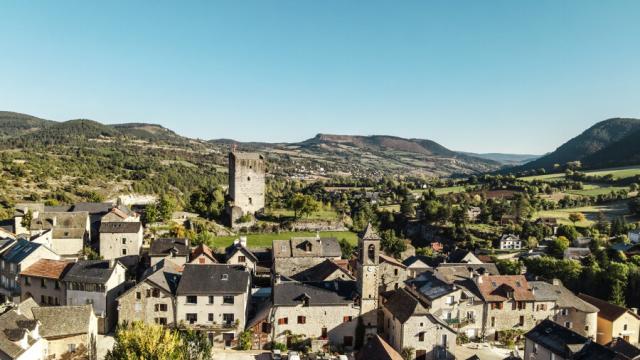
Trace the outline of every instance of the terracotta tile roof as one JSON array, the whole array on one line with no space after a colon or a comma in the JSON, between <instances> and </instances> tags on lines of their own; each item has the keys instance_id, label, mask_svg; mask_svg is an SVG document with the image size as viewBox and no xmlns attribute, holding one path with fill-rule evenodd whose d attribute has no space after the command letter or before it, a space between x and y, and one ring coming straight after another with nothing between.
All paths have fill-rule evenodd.
<instances>
[{"instance_id":1,"label":"terracotta tile roof","mask_svg":"<svg viewBox=\"0 0 640 360\"><path fill-rule=\"evenodd\" d=\"M608 320L613 321L628 312L636 318L640 319L640 317L628 309L624 307L619 306L594 297L582 293L577 296L581 299L593 305L599 309L598 317L602 317Z\"/></svg>"},{"instance_id":2,"label":"terracotta tile roof","mask_svg":"<svg viewBox=\"0 0 640 360\"><path fill-rule=\"evenodd\" d=\"M526 279L523 275L491 275L487 276L482 276L482 283L475 282L477 287L485 301L505 301L509 299L509 293L512 293L513 299L517 301L534 301L535 299L530 290L530 287Z\"/></svg>"},{"instance_id":3,"label":"terracotta tile roof","mask_svg":"<svg viewBox=\"0 0 640 360\"><path fill-rule=\"evenodd\" d=\"M212 261L217 262L217 261L214 256L212 251L207 245L201 244L192 250L191 255L191 260L192 260L200 256L200 255L204 255L210 258Z\"/></svg>"},{"instance_id":4,"label":"terracotta tile roof","mask_svg":"<svg viewBox=\"0 0 640 360\"><path fill-rule=\"evenodd\" d=\"M21 272L20 275L46 278L55 279L61 279L65 272L73 262L58 260L40 259L30 266Z\"/></svg>"}]
</instances>

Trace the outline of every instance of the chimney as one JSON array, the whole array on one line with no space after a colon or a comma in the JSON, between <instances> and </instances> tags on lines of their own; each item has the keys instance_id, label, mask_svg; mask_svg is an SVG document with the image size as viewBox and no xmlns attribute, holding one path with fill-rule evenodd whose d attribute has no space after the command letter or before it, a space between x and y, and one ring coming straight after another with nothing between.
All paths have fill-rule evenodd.
<instances>
[{"instance_id":1,"label":"chimney","mask_svg":"<svg viewBox=\"0 0 640 360\"><path fill-rule=\"evenodd\" d=\"M109 262L109 268L111 269L115 267L116 260L114 259L110 259Z\"/></svg>"},{"instance_id":2,"label":"chimney","mask_svg":"<svg viewBox=\"0 0 640 360\"><path fill-rule=\"evenodd\" d=\"M639 313L639 312L638 308L630 308L630 309L634 314L638 315Z\"/></svg>"},{"instance_id":3,"label":"chimney","mask_svg":"<svg viewBox=\"0 0 640 360\"><path fill-rule=\"evenodd\" d=\"M54 227L57 226L57 218L55 215L51 220L52 224Z\"/></svg>"},{"instance_id":4,"label":"chimney","mask_svg":"<svg viewBox=\"0 0 640 360\"><path fill-rule=\"evenodd\" d=\"M560 279L554 278L552 280L552 284L555 286L561 286L563 285Z\"/></svg>"},{"instance_id":5,"label":"chimney","mask_svg":"<svg viewBox=\"0 0 640 360\"><path fill-rule=\"evenodd\" d=\"M247 246L247 237L245 236L241 236L239 240L240 245L246 248Z\"/></svg>"},{"instance_id":6,"label":"chimney","mask_svg":"<svg viewBox=\"0 0 640 360\"><path fill-rule=\"evenodd\" d=\"M477 284L482 284L483 282L483 276L482 274L478 274L476 278L475 279Z\"/></svg>"},{"instance_id":7,"label":"chimney","mask_svg":"<svg viewBox=\"0 0 640 360\"><path fill-rule=\"evenodd\" d=\"M281 279L281 275L277 273L276 273L274 277L274 284L280 284L282 282Z\"/></svg>"},{"instance_id":8,"label":"chimney","mask_svg":"<svg viewBox=\"0 0 640 360\"><path fill-rule=\"evenodd\" d=\"M469 279L473 279L474 277L474 271L472 267L468 267L469 275Z\"/></svg>"}]
</instances>

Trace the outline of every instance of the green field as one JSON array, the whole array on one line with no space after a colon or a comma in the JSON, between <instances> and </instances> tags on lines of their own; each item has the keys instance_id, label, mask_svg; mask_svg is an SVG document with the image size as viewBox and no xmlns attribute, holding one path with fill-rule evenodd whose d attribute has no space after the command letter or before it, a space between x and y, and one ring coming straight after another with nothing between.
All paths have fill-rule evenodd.
<instances>
[{"instance_id":1,"label":"green field","mask_svg":"<svg viewBox=\"0 0 640 360\"><path fill-rule=\"evenodd\" d=\"M629 167L624 167L604 169L600 170L586 171L585 173L589 175L600 176L605 176L610 174L616 179L621 179L630 177L640 175L640 166L631 166ZM565 177L564 173L558 173L554 174L550 174L531 176L523 177L519 180L528 181L539 180L552 182L559 180L563 180Z\"/></svg>"},{"instance_id":2,"label":"green field","mask_svg":"<svg viewBox=\"0 0 640 360\"><path fill-rule=\"evenodd\" d=\"M444 195L454 193L460 193L465 191L465 186L450 186L452 187L437 188L433 188L434 191L436 195ZM420 197L422 196L423 192L428 191L428 189L420 189L418 190L414 190L413 193L415 196Z\"/></svg>"},{"instance_id":3,"label":"green field","mask_svg":"<svg viewBox=\"0 0 640 360\"><path fill-rule=\"evenodd\" d=\"M282 232L280 233L247 234L247 246L250 248L257 248L272 247L272 240L284 240L289 239L292 237L308 237L317 235L313 232ZM326 232L320 232L320 237L334 237L338 239L345 239L355 245L357 242L357 234L349 231L339 231L333 232L330 231ZM213 247L220 249L231 245L235 239L239 238L240 234L236 236L223 236L215 237L214 240Z\"/></svg>"},{"instance_id":4,"label":"green field","mask_svg":"<svg viewBox=\"0 0 640 360\"><path fill-rule=\"evenodd\" d=\"M581 207L575 208L549 210L537 212L534 216L534 218L545 217L556 217L561 224L572 224L568 218L570 213L579 212L583 213L588 218L584 221L576 223L576 226L585 227L590 226L595 222L598 212L603 212L608 219L612 219L624 216L628 216L628 209L626 200L603 205Z\"/></svg>"},{"instance_id":5,"label":"green field","mask_svg":"<svg viewBox=\"0 0 640 360\"><path fill-rule=\"evenodd\" d=\"M579 190L567 190L566 192L570 194L576 195L589 196L595 196L608 194L614 191L625 190L629 190L629 187L604 186L593 184L584 184L583 189Z\"/></svg>"}]
</instances>

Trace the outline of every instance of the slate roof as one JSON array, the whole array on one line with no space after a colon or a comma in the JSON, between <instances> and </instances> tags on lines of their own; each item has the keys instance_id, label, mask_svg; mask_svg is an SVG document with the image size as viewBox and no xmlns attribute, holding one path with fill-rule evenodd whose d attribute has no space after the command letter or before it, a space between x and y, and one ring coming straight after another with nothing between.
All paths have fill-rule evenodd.
<instances>
[{"instance_id":1,"label":"slate roof","mask_svg":"<svg viewBox=\"0 0 640 360\"><path fill-rule=\"evenodd\" d=\"M360 235L359 233L359 237L364 240L379 240L381 239L377 232L371 223L368 223L368 224L365 229Z\"/></svg>"},{"instance_id":2,"label":"slate roof","mask_svg":"<svg viewBox=\"0 0 640 360\"><path fill-rule=\"evenodd\" d=\"M21 313L15 310L9 310L0 316L0 353L3 353L7 355L9 359L14 359L16 358L26 351L14 343L24 337L27 328L33 328L33 320ZM29 338L29 344L31 345L35 342L33 338Z\"/></svg>"},{"instance_id":3,"label":"slate roof","mask_svg":"<svg viewBox=\"0 0 640 360\"><path fill-rule=\"evenodd\" d=\"M408 267L396 259L392 257L381 254L379 256L379 260L382 264L382 262L386 262L392 265L405 269Z\"/></svg>"},{"instance_id":4,"label":"slate roof","mask_svg":"<svg viewBox=\"0 0 640 360\"><path fill-rule=\"evenodd\" d=\"M16 242L16 240L10 239L0 239L0 254L11 246Z\"/></svg>"},{"instance_id":5,"label":"slate roof","mask_svg":"<svg viewBox=\"0 0 640 360\"><path fill-rule=\"evenodd\" d=\"M598 308L587 302L581 299L568 289L560 284L556 285L542 281L530 281L529 286L534 289L533 294L536 301L555 301L558 307L565 308L573 308L588 313L598 312Z\"/></svg>"},{"instance_id":6,"label":"slate roof","mask_svg":"<svg viewBox=\"0 0 640 360\"><path fill-rule=\"evenodd\" d=\"M250 274L245 270L244 266L216 264L185 264L182 276L176 291L177 295L200 295L223 294L238 294L246 292L249 284Z\"/></svg>"},{"instance_id":7,"label":"slate roof","mask_svg":"<svg viewBox=\"0 0 640 360\"><path fill-rule=\"evenodd\" d=\"M295 281L283 281L274 285L273 290L273 298L274 306L298 306L306 296L309 300L309 306L341 305L352 304L354 299L357 294L357 285L355 281L338 281L318 282L302 283Z\"/></svg>"},{"instance_id":8,"label":"slate roof","mask_svg":"<svg viewBox=\"0 0 640 360\"><path fill-rule=\"evenodd\" d=\"M258 260L256 256L249 250L245 247L240 244L241 243L237 243L229 246L225 249L226 258L227 260L232 257L235 253L239 251L243 253L243 255L250 259L254 262L258 262Z\"/></svg>"},{"instance_id":9,"label":"slate roof","mask_svg":"<svg viewBox=\"0 0 640 360\"><path fill-rule=\"evenodd\" d=\"M417 268L428 269L432 267L433 263L431 259L431 258L424 256L417 255L413 255L403 260L403 264L409 268ZM419 261L425 264L424 268L423 266L418 267L417 261L418 263Z\"/></svg>"},{"instance_id":10,"label":"slate roof","mask_svg":"<svg viewBox=\"0 0 640 360\"><path fill-rule=\"evenodd\" d=\"M449 284L437 278L434 274L430 273L424 273L417 279L407 281L407 284L413 288L419 293L431 301L451 293L457 290L452 284Z\"/></svg>"},{"instance_id":11,"label":"slate roof","mask_svg":"<svg viewBox=\"0 0 640 360\"><path fill-rule=\"evenodd\" d=\"M149 256L164 256L168 255L172 252L177 256L187 256L191 253L188 244L188 239L182 238L158 238L152 242L149 252Z\"/></svg>"},{"instance_id":12,"label":"slate roof","mask_svg":"<svg viewBox=\"0 0 640 360\"><path fill-rule=\"evenodd\" d=\"M64 276L63 279L66 282L90 283L97 284L105 284L109 279L115 268L116 267L110 267L110 260L79 260L71 266L71 267Z\"/></svg>"},{"instance_id":13,"label":"slate roof","mask_svg":"<svg viewBox=\"0 0 640 360\"><path fill-rule=\"evenodd\" d=\"M463 263L463 259L469 254L473 255L475 258L475 255L468 250L462 249L455 249L449 253L447 261L451 263Z\"/></svg>"},{"instance_id":14,"label":"slate roof","mask_svg":"<svg viewBox=\"0 0 640 360\"><path fill-rule=\"evenodd\" d=\"M627 360L634 360L640 358L640 349L631 344L622 338L618 337L613 339L610 343L606 344L605 346L613 351L622 357Z\"/></svg>"},{"instance_id":15,"label":"slate roof","mask_svg":"<svg viewBox=\"0 0 640 360\"><path fill-rule=\"evenodd\" d=\"M392 347L377 334L366 343L358 353L355 360L403 360L402 356Z\"/></svg>"},{"instance_id":16,"label":"slate roof","mask_svg":"<svg viewBox=\"0 0 640 360\"><path fill-rule=\"evenodd\" d=\"M41 323L39 330L40 335L45 338L52 338L67 337L82 334L87 334L89 330L89 325L93 312L92 305L82 305L78 306L62 306L40 307L34 307L31 310L35 319Z\"/></svg>"},{"instance_id":17,"label":"slate roof","mask_svg":"<svg viewBox=\"0 0 640 360\"><path fill-rule=\"evenodd\" d=\"M543 320L541 323L525 334L525 337L561 357L566 359L583 360L604 360L619 359L619 357L612 351L569 329L557 324L550 320Z\"/></svg>"},{"instance_id":18,"label":"slate roof","mask_svg":"<svg viewBox=\"0 0 640 360\"><path fill-rule=\"evenodd\" d=\"M344 278L348 280L354 280L353 276L350 275L344 268L340 266L331 259L326 259L326 260L316 265L306 269L292 276L293 280L304 282L318 282L327 280L328 277L338 271L342 273Z\"/></svg>"},{"instance_id":19,"label":"slate roof","mask_svg":"<svg viewBox=\"0 0 640 360\"><path fill-rule=\"evenodd\" d=\"M175 296L181 277L180 267L177 264L173 263L169 260L164 259L158 263L160 265L157 270L152 272L141 281L147 281L152 283L158 287Z\"/></svg>"},{"instance_id":20,"label":"slate roof","mask_svg":"<svg viewBox=\"0 0 640 360\"><path fill-rule=\"evenodd\" d=\"M86 233L86 228L62 228L54 227L52 231L52 239L83 239Z\"/></svg>"},{"instance_id":21,"label":"slate roof","mask_svg":"<svg viewBox=\"0 0 640 360\"><path fill-rule=\"evenodd\" d=\"M582 293L577 296L581 299L591 304L599 309L598 317L602 317L610 321L613 321L628 312L628 313L637 318L640 319L639 316L628 309L624 307L619 306L594 297Z\"/></svg>"},{"instance_id":22,"label":"slate roof","mask_svg":"<svg viewBox=\"0 0 640 360\"><path fill-rule=\"evenodd\" d=\"M508 292L512 292L514 300L519 301L533 301L534 297L530 290L530 287L526 279L523 275L491 275L487 276L482 276L482 283L476 283L477 288L485 301L505 301L509 299L507 296Z\"/></svg>"},{"instance_id":23,"label":"slate roof","mask_svg":"<svg viewBox=\"0 0 640 360\"><path fill-rule=\"evenodd\" d=\"M481 273L485 275L500 275L496 265L493 263L476 264L458 263L441 263L434 271L437 276L442 280L449 283L453 283L455 281L469 278L471 271L477 273Z\"/></svg>"},{"instance_id":24,"label":"slate roof","mask_svg":"<svg viewBox=\"0 0 640 360\"><path fill-rule=\"evenodd\" d=\"M335 238L300 237L295 237L288 240L273 240L273 254L275 258L300 257L341 257L342 253L338 240ZM307 251L308 246L310 247L310 251Z\"/></svg>"},{"instance_id":25,"label":"slate roof","mask_svg":"<svg viewBox=\"0 0 640 360\"><path fill-rule=\"evenodd\" d=\"M38 215L38 217L32 220L30 228L32 230L44 230L56 228L64 228L69 229L76 228L85 229L88 223L89 212L43 212ZM53 220L55 217L55 227Z\"/></svg>"},{"instance_id":26,"label":"slate roof","mask_svg":"<svg viewBox=\"0 0 640 360\"><path fill-rule=\"evenodd\" d=\"M83 211L87 212L92 215L97 214L105 214L109 212L115 205L112 203L87 202L82 202L74 204L72 210L76 212Z\"/></svg>"},{"instance_id":27,"label":"slate roof","mask_svg":"<svg viewBox=\"0 0 640 360\"><path fill-rule=\"evenodd\" d=\"M20 275L53 279L61 279L67 270L72 266L72 262L68 261L60 260L40 259L34 263L30 266L20 272Z\"/></svg>"},{"instance_id":28,"label":"slate roof","mask_svg":"<svg viewBox=\"0 0 640 360\"><path fill-rule=\"evenodd\" d=\"M142 224L139 222L101 222L99 232L102 233L137 233L140 231Z\"/></svg>"},{"instance_id":29,"label":"slate roof","mask_svg":"<svg viewBox=\"0 0 640 360\"><path fill-rule=\"evenodd\" d=\"M421 304L417 298L404 289L401 288L394 291L394 292L383 306L389 311L402 323L406 322L411 316L425 315L429 314L428 310Z\"/></svg>"},{"instance_id":30,"label":"slate roof","mask_svg":"<svg viewBox=\"0 0 640 360\"><path fill-rule=\"evenodd\" d=\"M28 240L20 239L10 248L2 255L2 259L7 262L14 263L19 263L22 261L35 251L42 245L40 244L27 241Z\"/></svg>"}]
</instances>

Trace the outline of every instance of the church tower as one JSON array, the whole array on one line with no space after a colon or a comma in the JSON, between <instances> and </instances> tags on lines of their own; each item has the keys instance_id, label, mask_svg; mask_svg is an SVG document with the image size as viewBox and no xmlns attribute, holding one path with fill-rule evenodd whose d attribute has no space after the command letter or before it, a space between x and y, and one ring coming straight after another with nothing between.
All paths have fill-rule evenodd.
<instances>
[{"instance_id":1,"label":"church tower","mask_svg":"<svg viewBox=\"0 0 640 360\"><path fill-rule=\"evenodd\" d=\"M360 297L360 315L365 327L366 334L375 334L377 330L377 323L379 271L380 237L374 229L372 225L368 224L364 232L360 235L358 246L359 251L358 264L358 289Z\"/></svg>"}]
</instances>

